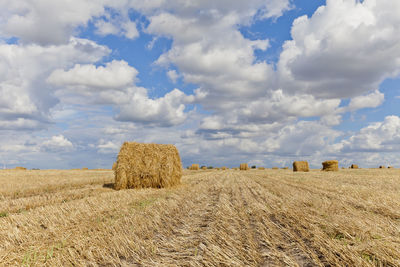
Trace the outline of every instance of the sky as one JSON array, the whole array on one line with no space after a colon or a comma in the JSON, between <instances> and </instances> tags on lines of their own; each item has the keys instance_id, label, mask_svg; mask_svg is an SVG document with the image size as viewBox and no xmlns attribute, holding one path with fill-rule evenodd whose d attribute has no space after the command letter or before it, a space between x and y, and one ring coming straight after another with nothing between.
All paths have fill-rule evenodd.
<instances>
[{"instance_id":1,"label":"sky","mask_svg":"<svg viewBox=\"0 0 400 267\"><path fill-rule=\"evenodd\" d=\"M22 166L41 169L96 168L111 168L123 141L172 144L177 145L184 167L196 162L201 165L234 167L244 162L258 166L290 166L294 160L307 160L313 168L319 168L324 160L338 159L341 167L357 164L361 167L400 166L400 0L246 0L56 0L0 0L0 167Z\"/></svg>"}]
</instances>

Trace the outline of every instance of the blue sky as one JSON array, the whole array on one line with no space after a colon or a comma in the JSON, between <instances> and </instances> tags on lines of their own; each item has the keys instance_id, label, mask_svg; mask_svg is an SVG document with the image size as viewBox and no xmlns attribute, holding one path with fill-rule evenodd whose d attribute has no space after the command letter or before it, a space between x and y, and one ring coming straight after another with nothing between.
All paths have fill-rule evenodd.
<instances>
[{"instance_id":1,"label":"blue sky","mask_svg":"<svg viewBox=\"0 0 400 267\"><path fill-rule=\"evenodd\" d=\"M297 1L293 0L206 1L192 0L150 1L128 0L18 1L6 0L0 12L0 160L3 167L25 166L29 168L110 168L123 141L171 143L178 147L184 166L195 164L234 167L243 162L266 167L289 166L293 160L306 159L318 169L323 160L338 159L343 167L356 163L364 168L385 165L400 166L400 76L400 3L392 0L364 0Z\"/></svg>"}]
</instances>

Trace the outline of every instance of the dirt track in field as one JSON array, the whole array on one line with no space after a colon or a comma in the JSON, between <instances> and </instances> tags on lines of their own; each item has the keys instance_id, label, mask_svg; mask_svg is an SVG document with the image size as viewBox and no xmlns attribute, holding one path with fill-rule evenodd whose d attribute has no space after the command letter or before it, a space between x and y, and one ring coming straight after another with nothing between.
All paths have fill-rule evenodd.
<instances>
[{"instance_id":1,"label":"dirt track in field","mask_svg":"<svg viewBox=\"0 0 400 267\"><path fill-rule=\"evenodd\" d=\"M0 203L0 211L3 215L0 219L0 266L17 266L21 265L38 266L72 265L83 266L346 266L400 266L400 180L398 171L360 170L346 170L339 173L322 173L318 171L307 173L294 173L288 170L246 171L200 171L186 172L179 187L168 189L155 189L114 191L91 179L77 187L66 182L58 189L53 186L51 190L38 188L15 195L10 192L4 193ZM98 181L112 182L112 172L102 172Z\"/></svg>"}]
</instances>

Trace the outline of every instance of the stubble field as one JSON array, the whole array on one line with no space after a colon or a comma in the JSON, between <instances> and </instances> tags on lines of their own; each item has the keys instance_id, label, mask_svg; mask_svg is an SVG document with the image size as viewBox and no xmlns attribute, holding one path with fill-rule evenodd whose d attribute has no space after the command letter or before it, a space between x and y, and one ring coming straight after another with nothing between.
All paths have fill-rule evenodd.
<instances>
[{"instance_id":1,"label":"stubble field","mask_svg":"<svg viewBox=\"0 0 400 267\"><path fill-rule=\"evenodd\" d=\"M62 171L58 170L38 171L0 171L0 266L235 266L400 266L400 170L363 169L347 170L329 173L313 170L308 173L294 173L290 170L210 171L185 171L181 185L170 189L114 190L109 186L114 180L112 171Z\"/></svg>"}]
</instances>

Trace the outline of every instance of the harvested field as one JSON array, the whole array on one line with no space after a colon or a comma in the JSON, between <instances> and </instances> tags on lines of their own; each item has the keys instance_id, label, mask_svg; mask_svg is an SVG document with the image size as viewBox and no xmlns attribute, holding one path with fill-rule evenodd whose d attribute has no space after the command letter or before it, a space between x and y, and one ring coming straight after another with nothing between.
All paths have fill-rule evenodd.
<instances>
[{"instance_id":1,"label":"harvested field","mask_svg":"<svg viewBox=\"0 0 400 267\"><path fill-rule=\"evenodd\" d=\"M339 172L293 172L289 170L270 170L243 172L229 170L217 172L196 172L184 171L181 185L167 189L113 190L111 184L114 180L113 171L0 171L0 260L0 266L198 266L400 266L400 169L360 169L356 171L346 169Z\"/></svg>"}]
</instances>

